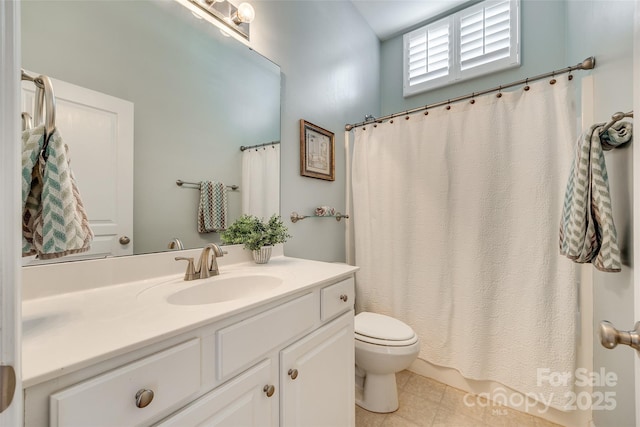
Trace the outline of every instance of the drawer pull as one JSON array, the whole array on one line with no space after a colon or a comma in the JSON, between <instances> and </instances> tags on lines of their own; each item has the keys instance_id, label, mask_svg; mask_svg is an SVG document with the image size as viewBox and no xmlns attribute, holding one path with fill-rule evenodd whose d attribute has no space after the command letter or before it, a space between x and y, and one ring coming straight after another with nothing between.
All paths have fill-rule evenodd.
<instances>
[{"instance_id":1,"label":"drawer pull","mask_svg":"<svg viewBox=\"0 0 640 427\"><path fill-rule=\"evenodd\" d=\"M272 397L275 392L275 387L272 385L265 385L263 389L264 392L266 393L267 397Z\"/></svg>"},{"instance_id":2,"label":"drawer pull","mask_svg":"<svg viewBox=\"0 0 640 427\"><path fill-rule=\"evenodd\" d=\"M342 302L347 302L348 300L348 295L344 294L343 294L341 295L340 296L340 300L344 301Z\"/></svg>"},{"instance_id":3,"label":"drawer pull","mask_svg":"<svg viewBox=\"0 0 640 427\"><path fill-rule=\"evenodd\" d=\"M288 371L288 375L292 378L290 379L294 380L298 377L298 373L297 369L291 369Z\"/></svg>"},{"instance_id":4,"label":"drawer pull","mask_svg":"<svg viewBox=\"0 0 640 427\"><path fill-rule=\"evenodd\" d=\"M146 389L140 389L136 394L135 398L136 402L136 406L139 408L143 408L149 405L152 401L154 397L154 393L152 390Z\"/></svg>"}]
</instances>

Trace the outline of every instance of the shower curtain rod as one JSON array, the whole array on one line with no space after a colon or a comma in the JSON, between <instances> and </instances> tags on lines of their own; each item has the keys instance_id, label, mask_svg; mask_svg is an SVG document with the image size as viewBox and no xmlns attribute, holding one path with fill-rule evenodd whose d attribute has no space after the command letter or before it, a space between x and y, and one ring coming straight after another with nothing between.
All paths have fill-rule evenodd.
<instances>
[{"instance_id":1,"label":"shower curtain rod","mask_svg":"<svg viewBox=\"0 0 640 427\"><path fill-rule=\"evenodd\" d=\"M271 141L271 142L260 144L249 146L242 146L241 145L240 150L243 151L250 149L256 148L269 146L273 146L281 143L279 142L281 141Z\"/></svg>"},{"instance_id":2,"label":"shower curtain rod","mask_svg":"<svg viewBox=\"0 0 640 427\"><path fill-rule=\"evenodd\" d=\"M345 124L345 130L349 131L355 128L374 123L382 123L383 121L410 114L453 103L472 98L489 93L498 91L499 92L504 89L516 86L543 79L549 77L554 77L557 75L570 72L576 70L589 70L595 68L596 58L592 56L573 66L550 72L492 88L453 98L447 100L400 112L369 120L355 124Z\"/></svg>"}]
</instances>

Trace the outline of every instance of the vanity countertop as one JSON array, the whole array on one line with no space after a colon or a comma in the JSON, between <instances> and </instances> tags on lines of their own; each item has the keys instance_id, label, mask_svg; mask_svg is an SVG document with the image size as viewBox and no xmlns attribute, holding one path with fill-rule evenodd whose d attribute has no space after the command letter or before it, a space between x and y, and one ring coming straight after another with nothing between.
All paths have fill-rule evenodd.
<instances>
[{"instance_id":1,"label":"vanity countertop","mask_svg":"<svg viewBox=\"0 0 640 427\"><path fill-rule=\"evenodd\" d=\"M220 266L220 277L231 276L240 274L277 276L284 281L276 288L254 296L219 303L196 305L171 305L159 296L149 297L150 288L181 278L184 274L175 274L147 279L30 299L23 301L23 335L22 355L23 387L29 387L108 359L166 339L187 331L296 293L312 287L344 278L354 273L358 268L349 265L314 261L276 255L268 264L259 265L252 262L245 262ZM196 282L182 282L187 286Z\"/></svg>"}]
</instances>

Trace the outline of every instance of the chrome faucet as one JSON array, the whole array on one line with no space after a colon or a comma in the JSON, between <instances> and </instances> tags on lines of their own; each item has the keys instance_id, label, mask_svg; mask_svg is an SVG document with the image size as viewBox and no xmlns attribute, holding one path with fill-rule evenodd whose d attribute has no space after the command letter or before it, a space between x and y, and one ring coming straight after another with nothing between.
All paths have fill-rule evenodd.
<instances>
[{"instance_id":1,"label":"chrome faucet","mask_svg":"<svg viewBox=\"0 0 640 427\"><path fill-rule=\"evenodd\" d=\"M178 238L174 238L169 242L168 247L169 249L182 250L184 250L184 247L180 239Z\"/></svg>"},{"instance_id":2,"label":"chrome faucet","mask_svg":"<svg viewBox=\"0 0 640 427\"><path fill-rule=\"evenodd\" d=\"M194 258L176 257L175 261L182 260L188 261L187 269L184 278L185 281L189 281L197 279L204 279L213 276L219 275L219 268L217 262L217 257L222 257L225 253L216 243L209 243L203 248L199 259L197 269L194 265ZM210 254L211 250L214 252Z\"/></svg>"},{"instance_id":3,"label":"chrome faucet","mask_svg":"<svg viewBox=\"0 0 640 427\"><path fill-rule=\"evenodd\" d=\"M198 270L200 279L207 278L213 276L219 275L219 268L217 262L217 257L222 257L224 253L218 245L214 243L209 243L202 250L198 264ZM210 256L211 250L212 252Z\"/></svg>"}]
</instances>

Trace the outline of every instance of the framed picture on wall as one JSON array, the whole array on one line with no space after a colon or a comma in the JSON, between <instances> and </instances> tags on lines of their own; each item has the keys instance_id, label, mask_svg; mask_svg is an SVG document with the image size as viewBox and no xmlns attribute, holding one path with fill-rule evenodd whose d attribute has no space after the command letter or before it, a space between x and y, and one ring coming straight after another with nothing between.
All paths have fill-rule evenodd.
<instances>
[{"instance_id":1,"label":"framed picture on wall","mask_svg":"<svg viewBox=\"0 0 640 427\"><path fill-rule=\"evenodd\" d=\"M334 133L301 119L300 122L300 174L304 176L331 181L335 181L335 172Z\"/></svg>"}]
</instances>

